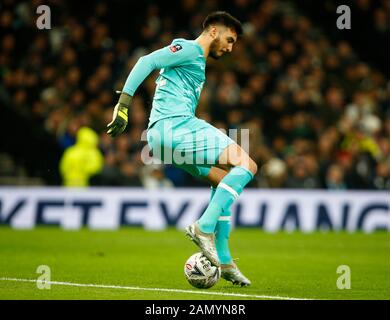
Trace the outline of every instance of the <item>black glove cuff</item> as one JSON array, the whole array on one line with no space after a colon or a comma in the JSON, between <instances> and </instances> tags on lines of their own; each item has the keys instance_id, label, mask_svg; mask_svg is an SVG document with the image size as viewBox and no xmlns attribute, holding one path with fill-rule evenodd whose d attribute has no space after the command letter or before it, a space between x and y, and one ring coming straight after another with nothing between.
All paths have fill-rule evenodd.
<instances>
[{"instance_id":1,"label":"black glove cuff","mask_svg":"<svg viewBox=\"0 0 390 320\"><path fill-rule=\"evenodd\" d=\"M121 92L118 103L125 105L128 109L129 108L132 100L132 96L129 95L129 94L122 92Z\"/></svg>"}]
</instances>

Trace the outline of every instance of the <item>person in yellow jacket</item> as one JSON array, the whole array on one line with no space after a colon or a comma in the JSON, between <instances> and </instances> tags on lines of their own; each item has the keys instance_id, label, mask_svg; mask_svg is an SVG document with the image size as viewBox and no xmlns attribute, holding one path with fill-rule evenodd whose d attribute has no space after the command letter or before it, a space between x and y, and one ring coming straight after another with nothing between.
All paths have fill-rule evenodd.
<instances>
[{"instance_id":1,"label":"person in yellow jacket","mask_svg":"<svg viewBox=\"0 0 390 320\"><path fill-rule=\"evenodd\" d=\"M88 186L90 177L96 174L102 170L104 160L101 152L98 148L98 135L91 129L87 127L83 127L78 130L76 137L76 143L65 151L60 162L60 171L64 186L73 187L79 187Z\"/></svg>"}]
</instances>

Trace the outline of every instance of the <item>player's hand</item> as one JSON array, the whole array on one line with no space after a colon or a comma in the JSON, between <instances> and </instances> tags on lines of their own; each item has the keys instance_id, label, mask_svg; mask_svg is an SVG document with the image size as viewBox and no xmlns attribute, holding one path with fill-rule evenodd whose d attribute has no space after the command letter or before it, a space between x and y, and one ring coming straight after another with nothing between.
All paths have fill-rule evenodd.
<instances>
[{"instance_id":1,"label":"player's hand","mask_svg":"<svg viewBox=\"0 0 390 320\"><path fill-rule=\"evenodd\" d=\"M121 93L121 95L117 104L115 105L113 113L113 118L112 120L107 126L108 129L107 132L111 137L115 137L120 134L124 131L127 125L128 121L128 111L132 98L132 97L125 93Z\"/></svg>"}]
</instances>

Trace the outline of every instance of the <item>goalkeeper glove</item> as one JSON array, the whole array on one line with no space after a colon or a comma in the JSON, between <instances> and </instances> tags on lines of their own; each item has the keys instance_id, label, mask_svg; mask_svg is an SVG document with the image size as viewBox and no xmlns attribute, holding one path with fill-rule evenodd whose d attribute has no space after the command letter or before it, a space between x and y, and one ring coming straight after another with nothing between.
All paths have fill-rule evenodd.
<instances>
[{"instance_id":1,"label":"goalkeeper glove","mask_svg":"<svg viewBox=\"0 0 390 320\"><path fill-rule=\"evenodd\" d=\"M115 106L113 113L113 120L107 125L108 129L107 132L111 137L115 137L124 131L127 125L128 121L128 110L130 106L132 100L132 96L128 95L129 94L123 92L117 91L117 93L121 93L118 102Z\"/></svg>"}]
</instances>

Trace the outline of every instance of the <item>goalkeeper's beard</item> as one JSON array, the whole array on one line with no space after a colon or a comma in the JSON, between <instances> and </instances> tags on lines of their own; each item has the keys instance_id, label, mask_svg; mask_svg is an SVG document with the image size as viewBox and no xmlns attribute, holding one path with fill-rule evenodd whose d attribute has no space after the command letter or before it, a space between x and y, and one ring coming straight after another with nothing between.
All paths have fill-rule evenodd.
<instances>
[{"instance_id":1,"label":"goalkeeper's beard","mask_svg":"<svg viewBox=\"0 0 390 320\"><path fill-rule=\"evenodd\" d=\"M219 56L218 52L220 47L220 38L219 36L211 42L209 52L209 56L215 59L219 59L222 55L221 53Z\"/></svg>"}]
</instances>

